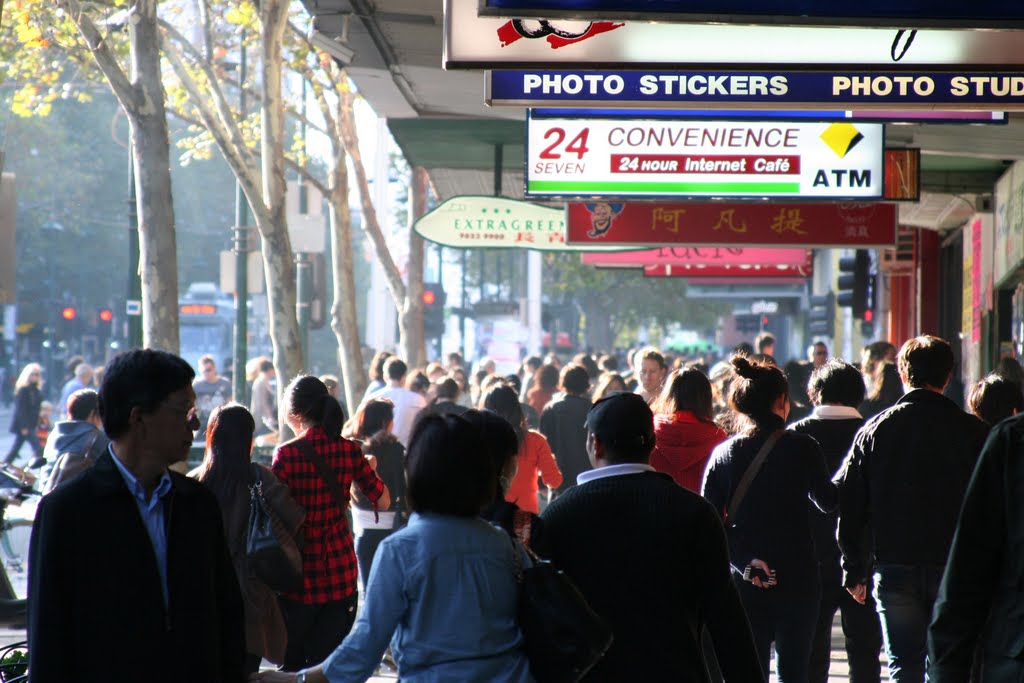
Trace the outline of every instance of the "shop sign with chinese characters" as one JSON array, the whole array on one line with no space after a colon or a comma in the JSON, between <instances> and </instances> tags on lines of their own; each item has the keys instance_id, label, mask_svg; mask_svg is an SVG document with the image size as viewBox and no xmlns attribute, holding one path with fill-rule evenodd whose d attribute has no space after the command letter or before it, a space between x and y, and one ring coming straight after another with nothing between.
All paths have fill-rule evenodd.
<instances>
[{"instance_id":1,"label":"shop sign with chinese characters","mask_svg":"<svg viewBox=\"0 0 1024 683\"><path fill-rule=\"evenodd\" d=\"M589 250L599 245L637 246L694 245L716 245L828 247L891 247L896 243L897 223L897 205L885 203L726 203L718 202L696 203L624 203L597 201L569 204L566 210L568 243Z\"/></svg>"},{"instance_id":2,"label":"shop sign with chinese characters","mask_svg":"<svg viewBox=\"0 0 1024 683\"><path fill-rule=\"evenodd\" d=\"M416 221L413 229L424 239L446 247L459 248L515 248L554 251L580 251L582 247L566 245L565 210L499 197L473 196L459 196L449 199ZM621 247L598 244L588 248L593 250L620 251Z\"/></svg>"},{"instance_id":3,"label":"shop sign with chinese characters","mask_svg":"<svg viewBox=\"0 0 1024 683\"><path fill-rule=\"evenodd\" d=\"M785 122L693 121L629 119L540 119L531 117L528 122L526 194L531 197L585 198L590 197L774 197L832 199L860 199L881 198L883 189L884 125L876 124Z\"/></svg>"},{"instance_id":4,"label":"shop sign with chinese characters","mask_svg":"<svg viewBox=\"0 0 1024 683\"><path fill-rule=\"evenodd\" d=\"M586 265L605 267L645 268L659 266L681 276L706 277L710 276L749 277L807 277L812 274L813 262L811 250L799 248L750 248L731 246L685 247L679 246L648 250L613 253L584 253L581 261Z\"/></svg>"}]
</instances>

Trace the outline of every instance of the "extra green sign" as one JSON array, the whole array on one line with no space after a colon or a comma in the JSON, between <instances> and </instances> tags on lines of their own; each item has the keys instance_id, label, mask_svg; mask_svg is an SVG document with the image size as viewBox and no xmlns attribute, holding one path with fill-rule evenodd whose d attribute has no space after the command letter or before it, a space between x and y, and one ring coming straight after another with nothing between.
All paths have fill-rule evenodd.
<instances>
[{"instance_id":1,"label":"extra green sign","mask_svg":"<svg viewBox=\"0 0 1024 683\"><path fill-rule=\"evenodd\" d=\"M565 211L562 207L554 208L528 202L499 197L473 196L458 196L450 198L415 222L414 231L425 239L445 247L458 248L512 248L548 251L622 251L623 247L595 247L591 245L566 245Z\"/></svg>"}]
</instances>

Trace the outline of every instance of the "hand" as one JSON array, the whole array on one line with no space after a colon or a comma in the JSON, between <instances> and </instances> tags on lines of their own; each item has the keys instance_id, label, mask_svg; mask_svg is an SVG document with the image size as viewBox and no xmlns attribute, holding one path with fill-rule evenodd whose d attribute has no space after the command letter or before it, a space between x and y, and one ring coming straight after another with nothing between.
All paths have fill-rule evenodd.
<instances>
[{"instance_id":1,"label":"hand","mask_svg":"<svg viewBox=\"0 0 1024 683\"><path fill-rule=\"evenodd\" d=\"M855 600L862 605L866 603L867 587L863 582L852 586L847 586L846 589Z\"/></svg>"},{"instance_id":2,"label":"hand","mask_svg":"<svg viewBox=\"0 0 1024 683\"><path fill-rule=\"evenodd\" d=\"M769 588L777 584L777 580L774 571L762 560L755 558L750 561L749 568L756 568L762 571L769 578L765 580L759 575L753 576L750 580L752 584L760 588Z\"/></svg>"},{"instance_id":3,"label":"hand","mask_svg":"<svg viewBox=\"0 0 1024 683\"><path fill-rule=\"evenodd\" d=\"M365 457L371 469L376 472L378 464L377 458L373 455L366 455Z\"/></svg>"},{"instance_id":4,"label":"hand","mask_svg":"<svg viewBox=\"0 0 1024 683\"><path fill-rule=\"evenodd\" d=\"M29 430L27 429L22 429L21 431L21 435L24 436L28 436L29 434Z\"/></svg>"}]
</instances>

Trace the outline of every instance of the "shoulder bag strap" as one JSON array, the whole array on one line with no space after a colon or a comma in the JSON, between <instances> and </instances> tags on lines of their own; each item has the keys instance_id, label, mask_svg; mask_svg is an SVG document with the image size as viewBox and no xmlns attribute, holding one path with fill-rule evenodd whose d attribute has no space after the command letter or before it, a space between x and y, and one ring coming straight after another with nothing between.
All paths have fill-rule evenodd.
<instances>
[{"instance_id":1,"label":"shoulder bag strap","mask_svg":"<svg viewBox=\"0 0 1024 683\"><path fill-rule=\"evenodd\" d=\"M786 430L779 429L769 436L745 472L731 500L727 511L725 520L727 524L734 520L743 501L753 481L756 477L768 455Z\"/></svg>"},{"instance_id":2,"label":"shoulder bag strap","mask_svg":"<svg viewBox=\"0 0 1024 683\"><path fill-rule=\"evenodd\" d=\"M307 458L332 494L340 510L344 510L347 505L347 499L338 482L337 477L332 475L323 459L308 443L301 439L297 439L291 443L299 448Z\"/></svg>"}]
</instances>

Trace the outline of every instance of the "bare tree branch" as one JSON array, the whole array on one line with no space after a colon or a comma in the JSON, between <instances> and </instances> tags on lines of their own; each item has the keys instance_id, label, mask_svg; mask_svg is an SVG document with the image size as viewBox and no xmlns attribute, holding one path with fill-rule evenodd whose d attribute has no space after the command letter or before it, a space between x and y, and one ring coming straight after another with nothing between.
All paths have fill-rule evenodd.
<instances>
[{"instance_id":1,"label":"bare tree branch","mask_svg":"<svg viewBox=\"0 0 1024 683\"><path fill-rule=\"evenodd\" d=\"M260 187L259 173L252 162L252 155L245 146L237 126L233 126L234 131L229 131L222 121L215 113L209 102L203 97L198 84L192 76L177 49L168 42L165 46L165 54L175 74L179 79L200 116L202 126L208 130L217 142L223 155L239 179L251 204L262 197Z\"/></svg>"},{"instance_id":2,"label":"bare tree branch","mask_svg":"<svg viewBox=\"0 0 1024 683\"><path fill-rule=\"evenodd\" d=\"M119 102L127 112L137 111L140 106L140 96L94 23L84 12L78 0L57 0L58 6L65 10L80 32L97 65L106 78Z\"/></svg>"},{"instance_id":3,"label":"bare tree branch","mask_svg":"<svg viewBox=\"0 0 1024 683\"><path fill-rule=\"evenodd\" d=\"M339 101L339 118L343 144L353 163L360 195L364 221L363 227L370 237L379 261L384 271L387 283L398 310L403 310L407 292L406 286L402 280L401 273L392 256L379 222L370 192L368 178L360 151L352 103L353 95L350 89L343 89L342 97Z\"/></svg>"},{"instance_id":4,"label":"bare tree branch","mask_svg":"<svg viewBox=\"0 0 1024 683\"><path fill-rule=\"evenodd\" d=\"M219 125L217 129L222 132L224 141L235 148L235 154L244 161L248 171L256 168L256 159L245 143L241 130L225 94L221 88L217 77L212 70L212 65L205 61L195 47L171 25L161 19L160 24L165 33L190 56L205 77L205 84L209 89ZM192 83L195 96L199 97L198 84L188 71L180 53L176 53L175 58L180 69L171 64L180 80L184 83L186 78ZM165 41L165 51L170 61L172 50L169 41ZM201 102L196 102L197 108Z\"/></svg>"},{"instance_id":5,"label":"bare tree branch","mask_svg":"<svg viewBox=\"0 0 1024 683\"><path fill-rule=\"evenodd\" d=\"M327 184L317 178L309 171L307 167L299 164L294 159L286 158L286 165L297 172L304 180L312 185L325 197L329 197L331 193Z\"/></svg>"}]
</instances>

